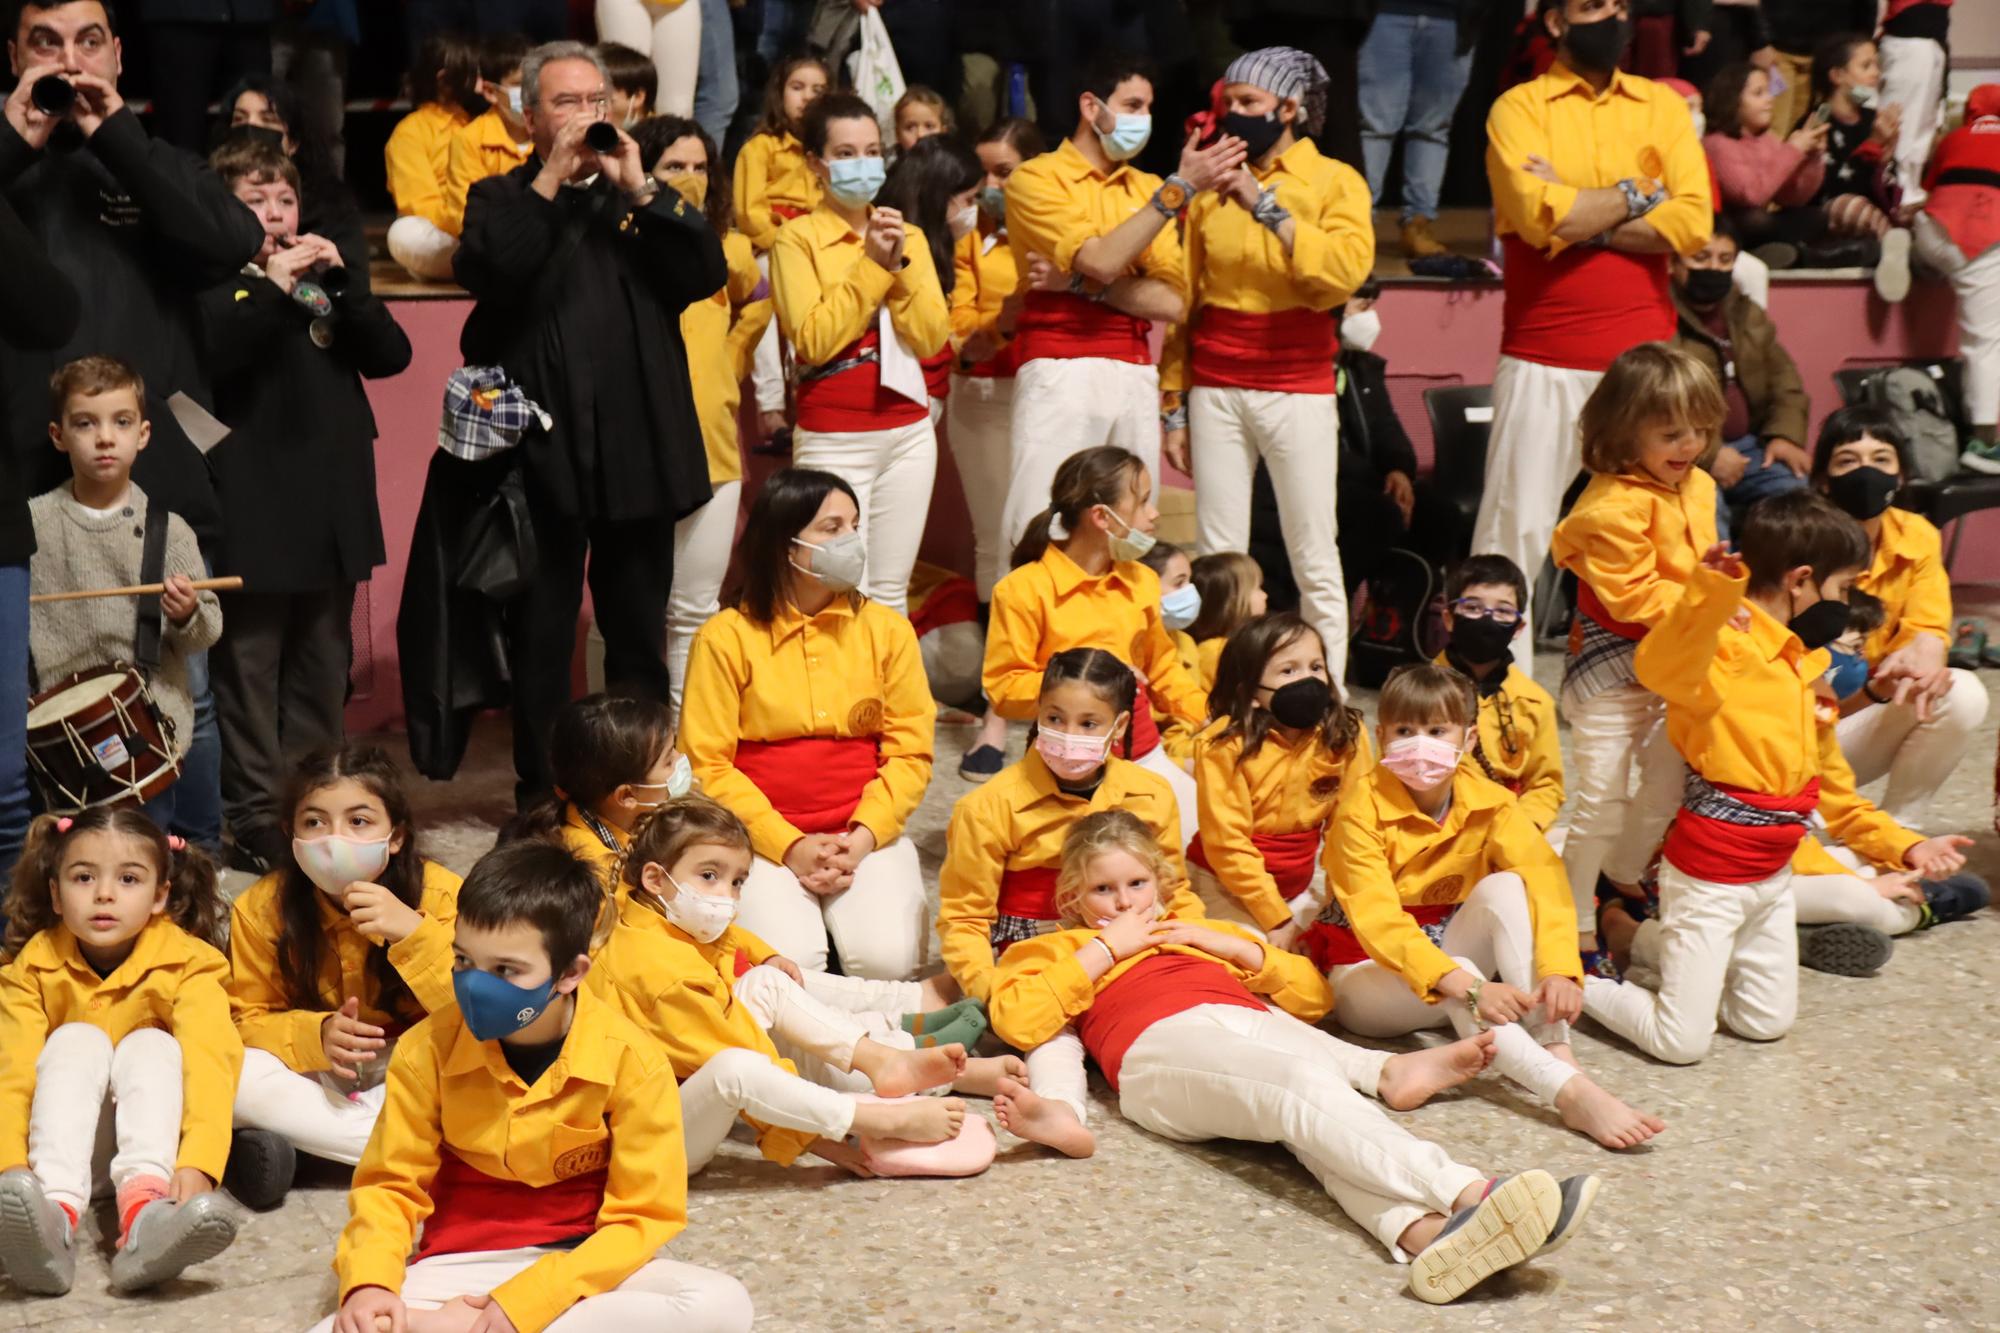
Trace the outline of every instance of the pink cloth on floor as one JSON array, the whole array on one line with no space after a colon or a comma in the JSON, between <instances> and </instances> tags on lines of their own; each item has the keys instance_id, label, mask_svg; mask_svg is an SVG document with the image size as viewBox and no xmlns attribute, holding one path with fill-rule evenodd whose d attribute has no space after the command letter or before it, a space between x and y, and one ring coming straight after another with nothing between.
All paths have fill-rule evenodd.
<instances>
[{"instance_id":1,"label":"pink cloth on floor","mask_svg":"<svg viewBox=\"0 0 2000 1333\"><path fill-rule=\"evenodd\" d=\"M933 1144L917 1144L893 1140L860 1139L863 1157L870 1170L883 1177L966 1177L983 1173L991 1164L998 1150L994 1132L985 1117L968 1111L956 1138ZM883 1098L857 1093L855 1101L883 1104L912 1101L916 1098Z\"/></svg>"}]
</instances>

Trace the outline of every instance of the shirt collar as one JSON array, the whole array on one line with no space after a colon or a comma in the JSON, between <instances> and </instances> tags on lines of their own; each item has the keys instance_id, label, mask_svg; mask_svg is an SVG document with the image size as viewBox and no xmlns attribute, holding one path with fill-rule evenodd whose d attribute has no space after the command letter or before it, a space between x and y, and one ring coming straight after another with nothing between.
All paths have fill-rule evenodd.
<instances>
[{"instance_id":1,"label":"shirt collar","mask_svg":"<svg viewBox=\"0 0 2000 1333\"><path fill-rule=\"evenodd\" d=\"M1546 77L1559 85L1552 94L1551 99L1579 94L1592 100L1598 100L1600 96L1583 76L1558 59L1549 69ZM1636 101L1645 101L1643 93L1632 76L1615 70L1603 96L1620 95Z\"/></svg>"},{"instance_id":2,"label":"shirt collar","mask_svg":"<svg viewBox=\"0 0 2000 1333\"><path fill-rule=\"evenodd\" d=\"M1808 655L1803 643L1788 627L1762 608L1746 598L1742 604L1750 616L1749 637L1764 661L1776 661L1781 658L1797 663Z\"/></svg>"},{"instance_id":3,"label":"shirt collar","mask_svg":"<svg viewBox=\"0 0 2000 1333\"><path fill-rule=\"evenodd\" d=\"M1059 175L1068 182L1076 182L1094 178L1110 182L1131 169L1130 162L1113 163L1112 168L1108 173L1102 173L1081 153L1071 138L1065 138L1053 155L1055 159L1054 165Z\"/></svg>"},{"instance_id":4,"label":"shirt collar","mask_svg":"<svg viewBox=\"0 0 2000 1333\"><path fill-rule=\"evenodd\" d=\"M1051 542L1045 551L1041 561L1053 581L1058 599L1065 598L1077 589L1087 585L1114 585L1129 592L1131 586L1123 573L1121 563L1114 560L1111 567L1104 575L1093 575L1084 570L1055 543Z\"/></svg>"},{"instance_id":5,"label":"shirt collar","mask_svg":"<svg viewBox=\"0 0 2000 1333\"><path fill-rule=\"evenodd\" d=\"M588 985L577 987L575 1012L561 1050L541 1080L552 1095L573 1079L609 1087L615 1084L618 1058L623 1043L608 1039L610 1010ZM521 1087L522 1080L507 1063L499 1041L482 1042L474 1038L457 1009L447 1011L457 1028L442 1070L447 1075L459 1075L483 1069L505 1086Z\"/></svg>"},{"instance_id":6,"label":"shirt collar","mask_svg":"<svg viewBox=\"0 0 2000 1333\"><path fill-rule=\"evenodd\" d=\"M837 594L829 605L810 619L788 600L780 604L769 628L774 649L795 635L802 634L809 624L821 624L830 620L852 620L859 612L854 596Z\"/></svg>"},{"instance_id":7,"label":"shirt collar","mask_svg":"<svg viewBox=\"0 0 2000 1333\"><path fill-rule=\"evenodd\" d=\"M83 954L80 945L66 924L58 922L51 937L57 963L65 968L76 971L102 984L130 984L156 964L172 931L179 929L163 915L152 918L135 938L132 949L125 959L107 975L99 979L95 968Z\"/></svg>"},{"instance_id":8,"label":"shirt collar","mask_svg":"<svg viewBox=\"0 0 2000 1333\"><path fill-rule=\"evenodd\" d=\"M1917 540L1917 534L1910 520L1910 516L1893 506L1883 511L1880 536L1870 573L1884 571L1899 560L1915 560L1924 554L1923 544Z\"/></svg>"},{"instance_id":9,"label":"shirt collar","mask_svg":"<svg viewBox=\"0 0 2000 1333\"><path fill-rule=\"evenodd\" d=\"M818 206L808 215L815 239L819 244L860 243L861 238L844 218L833 208L830 196L823 196Z\"/></svg>"},{"instance_id":10,"label":"shirt collar","mask_svg":"<svg viewBox=\"0 0 2000 1333\"><path fill-rule=\"evenodd\" d=\"M1451 796L1442 823L1417 806L1404 784L1385 768L1378 765L1371 773L1385 817L1398 822L1417 822L1427 828L1450 827L1455 814L1463 811L1468 817L1475 812L1496 807L1516 798L1497 784L1479 781L1463 757L1453 776Z\"/></svg>"},{"instance_id":11,"label":"shirt collar","mask_svg":"<svg viewBox=\"0 0 2000 1333\"><path fill-rule=\"evenodd\" d=\"M565 802L566 826L593 837L610 852L621 852L629 841L629 835L581 808L573 802Z\"/></svg>"},{"instance_id":12,"label":"shirt collar","mask_svg":"<svg viewBox=\"0 0 2000 1333\"><path fill-rule=\"evenodd\" d=\"M1264 180L1281 172L1300 179L1320 157L1314 144L1310 139L1301 137L1274 159L1269 169L1260 174L1253 169L1253 174Z\"/></svg>"}]
</instances>

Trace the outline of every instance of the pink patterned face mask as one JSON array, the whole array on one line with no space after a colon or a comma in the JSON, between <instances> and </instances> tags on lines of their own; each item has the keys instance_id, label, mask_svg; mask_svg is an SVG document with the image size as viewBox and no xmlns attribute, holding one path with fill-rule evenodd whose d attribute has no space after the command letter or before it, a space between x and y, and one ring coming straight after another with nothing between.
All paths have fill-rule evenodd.
<instances>
[{"instance_id":1,"label":"pink patterned face mask","mask_svg":"<svg viewBox=\"0 0 2000 1333\"><path fill-rule=\"evenodd\" d=\"M1051 770L1059 778L1072 781L1086 777L1104 763L1110 740L1110 733L1093 736L1058 732L1042 728L1037 731L1036 747Z\"/></svg>"},{"instance_id":2,"label":"pink patterned face mask","mask_svg":"<svg viewBox=\"0 0 2000 1333\"><path fill-rule=\"evenodd\" d=\"M1448 779L1455 770L1461 757L1461 750L1441 738L1425 735L1399 738L1384 747L1380 763L1409 787L1422 790L1435 788Z\"/></svg>"}]
</instances>

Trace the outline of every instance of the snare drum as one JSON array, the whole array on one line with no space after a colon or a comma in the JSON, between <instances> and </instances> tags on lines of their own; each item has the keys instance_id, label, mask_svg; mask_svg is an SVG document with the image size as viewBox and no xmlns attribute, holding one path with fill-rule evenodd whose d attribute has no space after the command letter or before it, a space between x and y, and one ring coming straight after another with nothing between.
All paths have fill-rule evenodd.
<instances>
[{"instance_id":1,"label":"snare drum","mask_svg":"<svg viewBox=\"0 0 2000 1333\"><path fill-rule=\"evenodd\" d=\"M59 813L122 803L143 804L165 791L179 777L180 765L174 754L172 723L159 712L140 670L120 663L76 674L31 698L27 721L28 758L48 811Z\"/></svg>"}]
</instances>

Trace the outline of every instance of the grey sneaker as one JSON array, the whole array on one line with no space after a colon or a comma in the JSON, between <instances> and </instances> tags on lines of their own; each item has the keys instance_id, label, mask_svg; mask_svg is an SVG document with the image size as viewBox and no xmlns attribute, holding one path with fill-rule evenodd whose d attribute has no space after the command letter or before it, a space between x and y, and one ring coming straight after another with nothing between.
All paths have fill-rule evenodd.
<instances>
[{"instance_id":1,"label":"grey sneaker","mask_svg":"<svg viewBox=\"0 0 2000 1333\"><path fill-rule=\"evenodd\" d=\"M234 1240L241 1221L234 1205L221 1193L211 1191L177 1205L170 1200L158 1200L141 1208L111 1264L110 1287L113 1292L133 1292L167 1281L188 1267L218 1255Z\"/></svg>"},{"instance_id":2,"label":"grey sneaker","mask_svg":"<svg viewBox=\"0 0 2000 1333\"><path fill-rule=\"evenodd\" d=\"M1560 1181L1561 1206L1556 1222L1536 1254L1539 1257L1555 1253L1572 1240L1592 1205L1601 1183L1597 1176L1590 1174L1579 1174Z\"/></svg>"},{"instance_id":3,"label":"grey sneaker","mask_svg":"<svg viewBox=\"0 0 2000 1333\"><path fill-rule=\"evenodd\" d=\"M0 1267L20 1292L37 1295L65 1295L73 1285L75 1260L72 1225L62 1208L47 1198L39 1181L30 1169L21 1166L0 1174Z\"/></svg>"},{"instance_id":4,"label":"grey sneaker","mask_svg":"<svg viewBox=\"0 0 2000 1333\"><path fill-rule=\"evenodd\" d=\"M1990 444L1975 440L1970 442L1960 457L1960 467L1990 475L2000 474L2000 443Z\"/></svg>"},{"instance_id":5,"label":"grey sneaker","mask_svg":"<svg viewBox=\"0 0 2000 1333\"><path fill-rule=\"evenodd\" d=\"M1409 1284L1411 1293L1427 1303L1442 1304L1453 1301L1495 1273L1521 1263L1539 1251L1559 1220L1563 1201L1561 1188L1548 1172L1537 1169L1498 1179L1480 1202L1453 1215L1435 1239L1412 1261Z\"/></svg>"},{"instance_id":6,"label":"grey sneaker","mask_svg":"<svg viewBox=\"0 0 2000 1333\"><path fill-rule=\"evenodd\" d=\"M1875 974L1889 961L1894 949L1893 940L1885 932L1857 923L1836 923L1826 925L1798 927L1799 964L1809 969L1840 976L1863 977Z\"/></svg>"}]
</instances>

